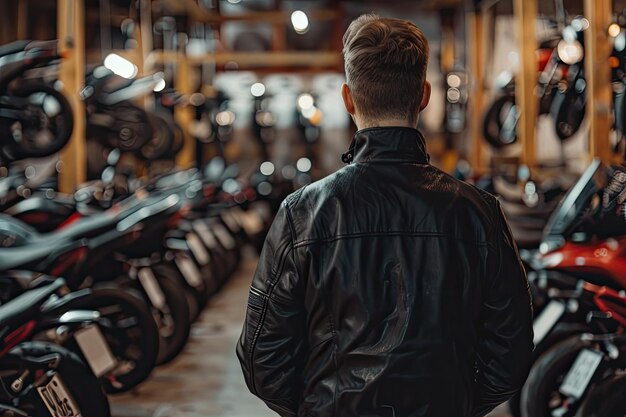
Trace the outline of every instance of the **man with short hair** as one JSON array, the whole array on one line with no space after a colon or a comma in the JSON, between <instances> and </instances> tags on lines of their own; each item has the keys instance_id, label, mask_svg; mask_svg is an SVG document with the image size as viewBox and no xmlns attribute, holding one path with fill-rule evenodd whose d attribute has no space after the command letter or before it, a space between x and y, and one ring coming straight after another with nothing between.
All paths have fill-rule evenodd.
<instances>
[{"instance_id":1,"label":"man with short hair","mask_svg":"<svg viewBox=\"0 0 626 417\"><path fill-rule=\"evenodd\" d=\"M430 85L425 79L429 48L423 33L408 21L365 15L352 22L344 37L344 54L347 83L341 87L345 106L359 129L343 159L349 165L322 180L296 191L284 201L266 240L250 291L246 320L237 351L249 389L281 416L350 417L481 417L520 389L531 365L532 338L532 311L526 276L501 208L495 198L430 166L424 139L416 128L419 113L429 103Z\"/></svg>"}]
</instances>

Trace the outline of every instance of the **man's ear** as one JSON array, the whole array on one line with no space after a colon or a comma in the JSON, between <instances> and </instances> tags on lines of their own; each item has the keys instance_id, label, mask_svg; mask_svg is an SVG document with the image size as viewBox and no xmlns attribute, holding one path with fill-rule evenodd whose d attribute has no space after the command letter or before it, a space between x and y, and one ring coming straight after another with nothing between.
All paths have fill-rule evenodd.
<instances>
[{"instance_id":1,"label":"man's ear","mask_svg":"<svg viewBox=\"0 0 626 417\"><path fill-rule=\"evenodd\" d=\"M427 81L425 81L423 95L419 110L420 112L427 107L428 104L430 99L431 93L431 84Z\"/></svg>"},{"instance_id":2,"label":"man's ear","mask_svg":"<svg viewBox=\"0 0 626 417\"><path fill-rule=\"evenodd\" d=\"M341 89L341 94L343 99L344 105L347 111L350 115L354 116L355 112L355 108L353 99L352 94L349 87L346 83L343 83Z\"/></svg>"}]
</instances>

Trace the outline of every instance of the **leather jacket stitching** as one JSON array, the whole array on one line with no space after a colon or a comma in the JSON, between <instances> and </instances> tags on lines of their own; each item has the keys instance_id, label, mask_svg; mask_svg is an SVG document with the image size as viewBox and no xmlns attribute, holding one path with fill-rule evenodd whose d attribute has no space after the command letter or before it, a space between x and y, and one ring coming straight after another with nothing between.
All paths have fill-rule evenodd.
<instances>
[{"instance_id":1,"label":"leather jacket stitching","mask_svg":"<svg viewBox=\"0 0 626 417\"><path fill-rule=\"evenodd\" d=\"M490 246L490 241L477 241L459 238L458 237L443 233L429 232L417 232L395 231L381 231L379 232L367 232L355 233L341 234L334 236L315 238L302 240L294 243L294 248L299 248L318 243L327 243L345 239L365 237L390 236L425 237L439 237L455 239L458 241L473 245L482 246Z\"/></svg>"},{"instance_id":2,"label":"leather jacket stitching","mask_svg":"<svg viewBox=\"0 0 626 417\"><path fill-rule=\"evenodd\" d=\"M255 395L257 395L261 398L256 387L254 375L253 357L257 341L265 321L268 305L271 300L272 293L278 280L277 279L284 266L289 251L293 250L293 247L287 246L283 251L277 263L280 266L276 272L272 271L272 276L261 311L261 314L250 345L248 356L249 367L252 378L252 386Z\"/></svg>"}]
</instances>

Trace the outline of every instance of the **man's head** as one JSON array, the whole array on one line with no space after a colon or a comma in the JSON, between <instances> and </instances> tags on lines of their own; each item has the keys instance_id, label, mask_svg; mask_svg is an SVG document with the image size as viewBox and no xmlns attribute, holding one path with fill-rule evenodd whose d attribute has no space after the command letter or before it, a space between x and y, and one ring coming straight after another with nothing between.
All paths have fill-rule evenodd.
<instances>
[{"instance_id":1,"label":"man's head","mask_svg":"<svg viewBox=\"0 0 626 417\"><path fill-rule=\"evenodd\" d=\"M373 15L362 15L351 23L343 38L343 51L347 84L342 85L342 94L347 110L354 118L358 128L375 126L396 125L416 126L419 112L427 106L430 95L430 84L425 80L428 61L429 49L427 41L421 30L407 20L384 18Z\"/></svg>"}]
</instances>

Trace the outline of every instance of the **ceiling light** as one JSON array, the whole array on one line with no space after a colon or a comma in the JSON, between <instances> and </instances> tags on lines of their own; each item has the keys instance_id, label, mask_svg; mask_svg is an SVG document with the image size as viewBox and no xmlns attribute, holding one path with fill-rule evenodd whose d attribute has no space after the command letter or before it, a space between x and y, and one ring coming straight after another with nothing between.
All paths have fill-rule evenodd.
<instances>
[{"instance_id":1,"label":"ceiling light","mask_svg":"<svg viewBox=\"0 0 626 417\"><path fill-rule=\"evenodd\" d=\"M257 82L252 85L250 90L252 95L255 97L260 97L264 95L266 90L264 84Z\"/></svg>"},{"instance_id":2,"label":"ceiling light","mask_svg":"<svg viewBox=\"0 0 626 417\"><path fill-rule=\"evenodd\" d=\"M138 71L137 66L130 61L123 57L114 53L110 53L105 59L103 65L117 75L129 79L133 78L137 75Z\"/></svg>"},{"instance_id":3,"label":"ceiling light","mask_svg":"<svg viewBox=\"0 0 626 417\"><path fill-rule=\"evenodd\" d=\"M304 12L300 10L295 10L291 15L291 21L295 31L299 34L303 34L307 32L309 27L309 21L307 16Z\"/></svg>"}]
</instances>

